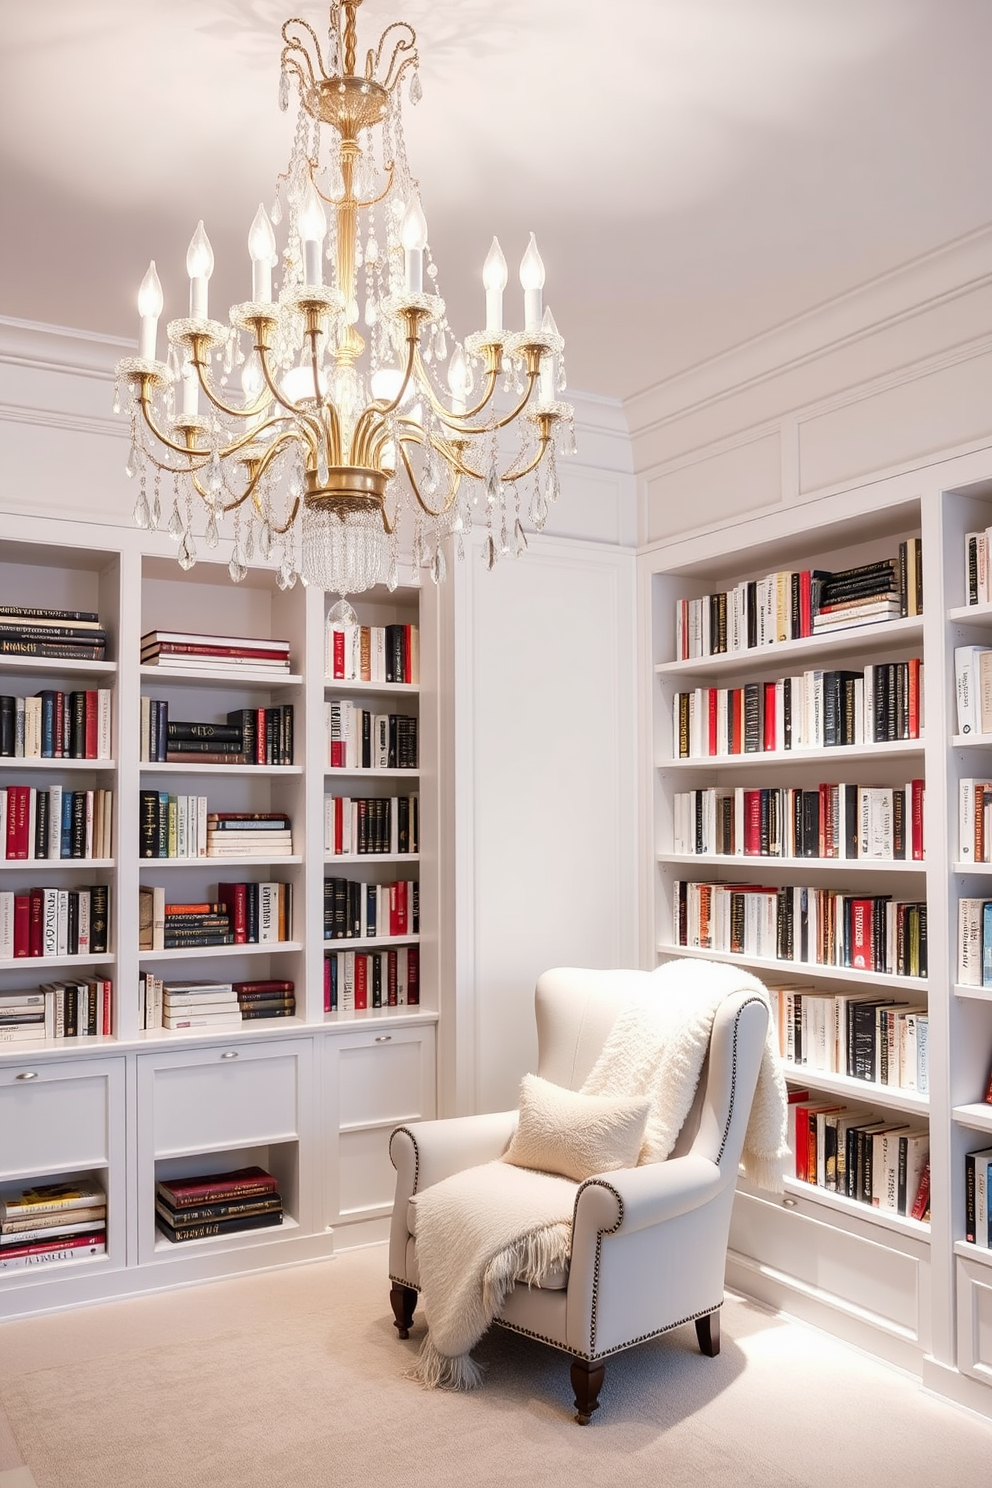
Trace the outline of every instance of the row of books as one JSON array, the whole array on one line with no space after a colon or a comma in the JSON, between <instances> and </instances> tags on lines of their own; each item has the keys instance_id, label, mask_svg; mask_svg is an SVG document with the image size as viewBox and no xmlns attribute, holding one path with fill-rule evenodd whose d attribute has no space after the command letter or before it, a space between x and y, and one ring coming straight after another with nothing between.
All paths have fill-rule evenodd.
<instances>
[{"instance_id":1,"label":"row of books","mask_svg":"<svg viewBox=\"0 0 992 1488\"><path fill-rule=\"evenodd\" d=\"M330 795L324 795L324 853L333 856L356 854L414 854L419 852L419 794L402 796L354 798Z\"/></svg>"},{"instance_id":2,"label":"row of books","mask_svg":"<svg viewBox=\"0 0 992 1488\"><path fill-rule=\"evenodd\" d=\"M781 1057L788 1068L822 1071L920 1093L929 1093L928 1013L925 1006L882 996L873 991L838 994L806 986L782 986L769 989Z\"/></svg>"},{"instance_id":3,"label":"row of books","mask_svg":"<svg viewBox=\"0 0 992 1488\"><path fill-rule=\"evenodd\" d=\"M248 1230L278 1226L283 1222L283 1203L274 1177L260 1166L254 1165L240 1169L208 1175L162 1180L155 1184L155 1220L157 1229L171 1242L180 1243Z\"/></svg>"},{"instance_id":4,"label":"row of books","mask_svg":"<svg viewBox=\"0 0 992 1488\"><path fill-rule=\"evenodd\" d=\"M57 786L44 789L12 784L0 788L0 861L111 858L113 851L113 792L108 789L70 790Z\"/></svg>"},{"instance_id":5,"label":"row of books","mask_svg":"<svg viewBox=\"0 0 992 1488\"><path fill-rule=\"evenodd\" d=\"M158 950L197 946L285 942L292 939L292 886L289 882L218 882L213 900L167 903L165 887L142 885L139 890L139 950Z\"/></svg>"},{"instance_id":6,"label":"row of books","mask_svg":"<svg viewBox=\"0 0 992 1488\"><path fill-rule=\"evenodd\" d=\"M920 539L912 538L900 543L896 557L838 571L815 570L780 571L699 598L676 600L676 659L687 660L710 655L748 650L845 628L923 613L922 554Z\"/></svg>"},{"instance_id":7,"label":"row of books","mask_svg":"<svg viewBox=\"0 0 992 1488\"><path fill-rule=\"evenodd\" d=\"M960 735L992 734L992 647L977 645L958 646L954 650L957 730Z\"/></svg>"},{"instance_id":8,"label":"row of books","mask_svg":"<svg viewBox=\"0 0 992 1488\"><path fill-rule=\"evenodd\" d=\"M142 762L284 766L293 764L294 744L294 704L284 704L229 710L224 722L170 720L168 700L142 696L140 719L140 757Z\"/></svg>"},{"instance_id":9,"label":"row of books","mask_svg":"<svg viewBox=\"0 0 992 1488\"><path fill-rule=\"evenodd\" d=\"M15 958L49 958L73 955L99 955L107 953L110 898L109 886L100 884L67 889L52 887L32 887L22 892L0 891L0 960Z\"/></svg>"},{"instance_id":10,"label":"row of books","mask_svg":"<svg viewBox=\"0 0 992 1488\"><path fill-rule=\"evenodd\" d=\"M290 673L290 641L282 639L209 635L154 629L141 637L141 666L158 666L180 671L226 671L236 674L247 669L263 671L275 675Z\"/></svg>"},{"instance_id":11,"label":"row of books","mask_svg":"<svg viewBox=\"0 0 992 1488\"><path fill-rule=\"evenodd\" d=\"M992 902L980 898L962 897L958 904L958 983L963 986L992 988Z\"/></svg>"},{"instance_id":12,"label":"row of books","mask_svg":"<svg viewBox=\"0 0 992 1488\"><path fill-rule=\"evenodd\" d=\"M284 812L209 812L206 797L178 795L152 790L141 790L139 797L139 855L143 858L173 858L251 856L285 857L293 854L291 819Z\"/></svg>"},{"instance_id":13,"label":"row of books","mask_svg":"<svg viewBox=\"0 0 992 1488\"><path fill-rule=\"evenodd\" d=\"M419 946L411 945L379 951L335 951L324 955L323 1007L325 1012L349 1012L390 1007L419 1005L420 999Z\"/></svg>"},{"instance_id":14,"label":"row of books","mask_svg":"<svg viewBox=\"0 0 992 1488\"><path fill-rule=\"evenodd\" d=\"M924 780L916 779L901 787L870 787L844 783L825 783L815 787L771 787L767 788L711 787L673 793L673 848L676 853L888 861L922 860L924 856Z\"/></svg>"},{"instance_id":15,"label":"row of books","mask_svg":"<svg viewBox=\"0 0 992 1488\"><path fill-rule=\"evenodd\" d=\"M676 693L673 700L673 745L677 758L727 757L753 753L851 746L920 738L923 726L923 665L918 657L907 660L868 665L861 670L809 670L795 676L725 688L701 687Z\"/></svg>"},{"instance_id":16,"label":"row of books","mask_svg":"<svg viewBox=\"0 0 992 1488\"><path fill-rule=\"evenodd\" d=\"M105 1190L96 1179L82 1178L71 1182L0 1186L0 1272L105 1254L107 1203Z\"/></svg>"},{"instance_id":17,"label":"row of books","mask_svg":"<svg viewBox=\"0 0 992 1488\"><path fill-rule=\"evenodd\" d=\"M364 883L337 876L324 878L323 905L324 939L392 937L419 933L419 881L402 879L384 883Z\"/></svg>"},{"instance_id":18,"label":"row of books","mask_svg":"<svg viewBox=\"0 0 992 1488\"><path fill-rule=\"evenodd\" d=\"M30 696L0 695L0 756L20 758L61 758L107 760L111 759L111 722L112 694L109 689L78 690L70 692L46 689Z\"/></svg>"},{"instance_id":19,"label":"row of books","mask_svg":"<svg viewBox=\"0 0 992 1488\"><path fill-rule=\"evenodd\" d=\"M327 765L332 768L361 769L416 769L418 765L418 720L416 715L375 713L349 700L335 698L325 701L324 709Z\"/></svg>"},{"instance_id":20,"label":"row of books","mask_svg":"<svg viewBox=\"0 0 992 1488\"><path fill-rule=\"evenodd\" d=\"M673 925L676 944L761 959L870 971L887 975L922 977L927 975L926 903L915 901L894 901L888 895L856 896L832 890L799 886L771 888L757 885L676 881L673 886Z\"/></svg>"},{"instance_id":21,"label":"row of books","mask_svg":"<svg viewBox=\"0 0 992 1488\"><path fill-rule=\"evenodd\" d=\"M0 655L32 656L78 660L102 660L106 657L107 636L96 612L6 604L0 606Z\"/></svg>"},{"instance_id":22,"label":"row of books","mask_svg":"<svg viewBox=\"0 0 992 1488\"><path fill-rule=\"evenodd\" d=\"M295 1012L295 987L293 981L282 979L260 979L235 982L228 981L163 979L148 971L140 974L138 984L139 1026L146 1029L168 1029L209 1028L235 1026L247 1021L293 1016Z\"/></svg>"},{"instance_id":23,"label":"row of books","mask_svg":"<svg viewBox=\"0 0 992 1488\"><path fill-rule=\"evenodd\" d=\"M966 862L984 863L992 861L992 781L968 777L959 781L959 858Z\"/></svg>"},{"instance_id":24,"label":"row of books","mask_svg":"<svg viewBox=\"0 0 992 1488\"><path fill-rule=\"evenodd\" d=\"M50 982L31 989L0 991L0 1044L42 1039L110 1035L113 1030L113 986L111 980L90 976Z\"/></svg>"},{"instance_id":25,"label":"row of books","mask_svg":"<svg viewBox=\"0 0 992 1488\"><path fill-rule=\"evenodd\" d=\"M992 1170L992 1146L965 1154L965 1239L984 1248L992 1247Z\"/></svg>"},{"instance_id":26,"label":"row of books","mask_svg":"<svg viewBox=\"0 0 992 1488\"><path fill-rule=\"evenodd\" d=\"M868 1108L849 1106L839 1101L810 1099L808 1091L790 1092L790 1147L795 1156L795 1178L888 1212L924 1221L929 1220L929 1128L893 1114L881 1115Z\"/></svg>"},{"instance_id":27,"label":"row of books","mask_svg":"<svg viewBox=\"0 0 992 1488\"><path fill-rule=\"evenodd\" d=\"M325 678L329 680L362 681L377 684L420 683L419 628L413 624L392 624L381 626L350 624L328 619L325 629Z\"/></svg>"}]
</instances>

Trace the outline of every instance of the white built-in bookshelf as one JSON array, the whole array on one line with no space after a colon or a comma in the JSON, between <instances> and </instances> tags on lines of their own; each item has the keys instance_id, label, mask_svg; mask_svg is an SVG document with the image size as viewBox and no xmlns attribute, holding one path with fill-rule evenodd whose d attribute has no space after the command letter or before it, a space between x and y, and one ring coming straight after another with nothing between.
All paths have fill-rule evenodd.
<instances>
[{"instance_id":1,"label":"white built-in bookshelf","mask_svg":"<svg viewBox=\"0 0 992 1488\"><path fill-rule=\"evenodd\" d=\"M324 676L326 615L335 598L299 585L283 592L274 570L254 569L236 586L223 562L200 561L185 574L162 536L28 517L8 517L0 547L0 589L4 603L98 612L109 638L105 662L0 655L0 695L27 696L44 689L109 690L112 745L107 759L0 758L0 790L10 784L113 792L112 851L97 858L0 861L0 890L22 895L37 884L69 889L100 882L110 890L110 926L106 952L72 957L11 957L0 961L0 991L26 990L61 977L94 977L111 986L103 1033L0 1042L0 1185L97 1180L108 1196L106 1253L0 1272L0 1318L322 1256L385 1235L394 1187L386 1143L394 1123L435 1113L435 1028L440 1010L437 893L439 807L435 595L432 586L374 590L354 601L361 625L418 627L421 680L414 682L332 681ZM169 903L213 901L222 879L291 884L292 919L283 938L257 943L147 950L139 945L139 889L161 887ZM294 761L276 766L142 760L141 697L167 700L170 718L219 722L235 710L293 705ZM253 1165L275 1174L283 1202L283 1224L174 1245L155 1228L155 1183ZM210 812L287 814L293 826L289 855L144 857L139 848L141 790L206 798ZM290 980L296 992L294 1015L180 1030L146 1025L138 988L147 974L189 981ZM413 768L331 768L327 736L327 703L335 696L419 720L419 758ZM325 851L325 794L417 798L418 851L335 855ZM140 664L140 637L153 629L290 641L289 673L223 669L193 672ZM407 953L414 946L419 957L419 1003L327 1009L325 963L331 952ZM374 886L417 879L419 920L389 934L325 941L325 879L333 874Z\"/></svg>"},{"instance_id":2,"label":"white built-in bookshelf","mask_svg":"<svg viewBox=\"0 0 992 1488\"><path fill-rule=\"evenodd\" d=\"M787 1173L784 1196L772 1196L741 1181L732 1231L727 1281L768 1302L798 1312L924 1375L933 1386L988 1411L987 1385L992 1378L992 1251L965 1240L965 1154L992 1145L992 1106L983 1102L992 1063L992 986L962 985L958 956L959 900L992 898L992 864L968 862L959 839L960 781L992 778L992 735L957 735L954 647L992 644L992 604L967 604L965 534L992 526L992 485L967 458L926 479L902 475L656 546L640 556L644 817L643 963L712 956L745 967L767 982L826 999L852 993L921 1010L928 1036L924 1090L848 1071L785 1060L782 1068L791 1093L806 1092L828 1123L838 1107L872 1112L880 1129L929 1130L930 1208L924 1220L832 1187ZM677 605L780 572L846 570L892 557L909 538L922 539L924 613L745 649L682 658ZM850 744L790 749L770 733L752 752L732 753L733 690L834 670L871 681L880 666L918 660L922 666L918 736L875 740L862 733ZM926 904L926 967L873 970L851 964L851 924L833 925L832 965L799 956L798 939L714 947L709 910L718 900L721 932L728 935L726 916L759 886L774 905L838 899ZM741 852L742 801L777 795L776 809L825 783L854 783L884 800L924 780L924 858L881 847L869 856L798 852L790 835ZM680 733L678 693L691 693L710 719L709 689L722 690L717 745L694 716L694 749ZM692 884L693 913L686 925L685 884Z\"/></svg>"}]
</instances>

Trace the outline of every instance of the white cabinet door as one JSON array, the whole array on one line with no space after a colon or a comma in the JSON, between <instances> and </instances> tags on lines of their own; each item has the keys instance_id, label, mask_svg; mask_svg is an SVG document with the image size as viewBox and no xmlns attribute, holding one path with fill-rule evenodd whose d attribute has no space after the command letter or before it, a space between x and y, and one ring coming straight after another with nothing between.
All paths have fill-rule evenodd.
<instances>
[{"instance_id":1,"label":"white cabinet door","mask_svg":"<svg viewBox=\"0 0 992 1488\"><path fill-rule=\"evenodd\" d=\"M328 1185L325 1222L330 1226L388 1217L392 1207L395 1177L388 1153L389 1135L396 1125L435 1116L435 1028L432 1024L413 1027L381 1027L341 1033L331 1031L326 1035L324 1062L325 1115L328 1150Z\"/></svg>"}]
</instances>

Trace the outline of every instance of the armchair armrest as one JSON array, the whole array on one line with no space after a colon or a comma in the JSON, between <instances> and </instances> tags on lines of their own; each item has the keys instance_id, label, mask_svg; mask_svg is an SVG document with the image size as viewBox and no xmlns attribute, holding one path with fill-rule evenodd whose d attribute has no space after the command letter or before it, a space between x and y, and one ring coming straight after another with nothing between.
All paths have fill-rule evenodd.
<instances>
[{"instance_id":1,"label":"armchair armrest","mask_svg":"<svg viewBox=\"0 0 992 1488\"><path fill-rule=\"evenodd\" d=\"M573 1257L577 1242L582 1243L588 1236L593 1242L600 1231L626 1234L657 1224L699 1207L715 1197L729 1180L709 1158L690 1153L681 1157L658 1163L596 1175L582 1185L577 1196L573 1229Z\"/></svg>"},{"instance_id":2,"label":"armchair armrest","mask_svg":"<svg viewBox=\"0 0 992 1488\"><path fill-rule=\"evenodd\" d=\"M407 1195L411 1196L455 1173L499 1158L505 1152L516 1126L518 1112L512 1111L413 1123L396 1128L392 1133L389 1146L390 1156L398 1175L398 1194L402 1180Z\"/></svg>"}]
</instances>

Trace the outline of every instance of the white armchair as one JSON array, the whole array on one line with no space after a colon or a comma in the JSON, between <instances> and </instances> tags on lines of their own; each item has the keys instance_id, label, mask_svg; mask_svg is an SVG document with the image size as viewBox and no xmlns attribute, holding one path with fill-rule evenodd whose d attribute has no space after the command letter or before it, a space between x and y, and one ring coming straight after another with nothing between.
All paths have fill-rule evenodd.
<instances>
[{"instance_id":1,"label":"white armchair","mask_svg":"<svg viewBox=\"0 0 992 1488\"><path fill-rule=\"evenodd\" d=\"M768 1007L754 992L742 991L722 999L714 1020L708 1054L690 1114L667 1161L596 1175L581 1184L575 1203L569 1264L539 1287L513 1286L495 1320L502 1326L548 1343L572 1355L571 1376L578 1424L586 1424L596 1408L608 1356L686 1323L694 1322L701 1352L712 1357L720 1351L719 1312L723 1299L725 1261L735 1181L767 1033ZM393 1131L389 1150L398 1175L389 1250L392 1308L400 1338L408 1338L419 1289L418 1260L409 1204L413 1196L452 1174L501 1157L514 1133L518 1112L509 1112L412 1124ZM539 1076L577 1091L591 1070L621 1008L644 990L651 973L624 970L598 971L563 968L544 973L536 987Z\"/></svg>"}]
</instances>

